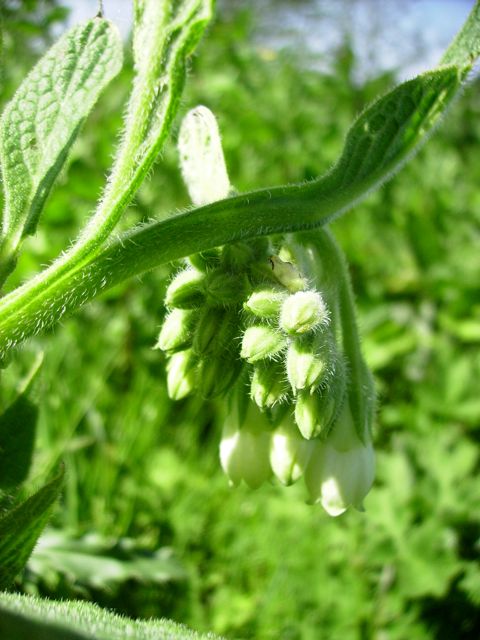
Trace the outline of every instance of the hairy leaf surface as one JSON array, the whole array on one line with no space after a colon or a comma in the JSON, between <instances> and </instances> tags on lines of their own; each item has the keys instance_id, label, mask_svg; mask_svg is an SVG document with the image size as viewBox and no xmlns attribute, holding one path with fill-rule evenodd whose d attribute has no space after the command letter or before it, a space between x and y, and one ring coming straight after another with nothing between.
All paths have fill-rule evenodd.
<instances>
[{"instance_id":1,"label":"hairy leaf surface","mask_svg":"<svg viewBox=\"0 0 480 640\"><path fill-rule=\"evenodd\" d=\"M103 18L97 17L68 31L44 56L25 79L4 111L0 124L0 158L5 194L5 205L2 224L2 238L8 245L7 256L15 251L22 238L34 232L41 212L52 186L85 119L105 87L120 69L122 58L121 42L116 28Z\"/></svg>"},{"instance_id":2,"label":"hairy leaf surface","mask_svg":"<svg viewBox=\"0 0 480 640\"><path fill-rule=\"evenodd\" d=\"M51 509L57 498L61 489L64 473L62 468L61 472L38 491L22 503L6 512L0 519L0 589L10 586L15 577L23 568L27 561L29 556L49 517Z\"/></svg>"},{"instance_id":3,"label":"hairy leaf surface","mask_svg":"<svg viewBox=\"0 0 480 640\"><path fill-rule=\"evenodd\" d=\"M67 602L57 602L30 596L2 593L0 597L0 633L2 637L23 640L34 638L41 640L121 640L128 638L135 640L221 640L213 633L199 634L183 626L167 620L134 620L111 613L91 603L73 601Z\"/></svg>"}]
</instances>

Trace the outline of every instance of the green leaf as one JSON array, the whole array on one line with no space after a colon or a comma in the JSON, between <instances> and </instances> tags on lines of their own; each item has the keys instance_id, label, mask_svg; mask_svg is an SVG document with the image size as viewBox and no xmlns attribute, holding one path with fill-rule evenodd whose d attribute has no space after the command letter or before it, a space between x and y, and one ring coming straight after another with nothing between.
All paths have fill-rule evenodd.
<instances>
[{"instance_id":1,"label":"green leaf","mask_svg":"<svg viewBox=\"0 0 480 640\"><path fill-rule=\"evenodd\" d=\"M0 488L4 489L13 487L20 484L26 479L30 467L33 450L38 412L37 406L33 404L25 394L21 394L7 409L0 417Z\"/></svg>"},{"instance_id":2,"label":"green leaf","mask_svg":"<svg viewBox=\"0 0 480 640\"><path fill-rule=\"evenodd\" d=\"M3 176L5 203L2 225L2 239L7 246L3 248L4 260L13 257L22 238L35 231L39 216L54 182L85 119L105 87L120 69L122 58L121 42L116 29L112 24L102 18L97 17L68 31L43 57L24 80L3 113L0 123L0 162Z\"/></svg>"},{"instance_id":3,"label":"green leaf","mask_svg":"<svg viewBox=\"0 0 480 640\"><path fill-rule=\"evenodd\" d=\"M6 512L0 519L0 589L9 586L17 574L22 570L28 559L37 540L49 517L51 509L60 492L64 474L63 468L58 475L25 501Z\"/></svg>"},{"instance_id":4,"label":"green leaf","mask_svg":"<svg viewBox=\"0 0 480 640\"><path fill-rule=\"evenodd\" d=\"M480 53L480 40L479 36L480 28L480 0L476 0L475 4L465 23L443 56L441 63L447 65L454 64L465 71L469 70Z\"/></svg>"},{"instance_id":5,"label":"green leaf","mask_svg":"<svg viewBox=\"0 0 480 640\"><path fill-rule=\"evenodd\" d=\"M134 640L220 640L220 637L211 633L201 634L168 620L134 620L108 612L93 604L75 601L58 602L36 597L5 593L0 593L0 636L6 640L79 640L123 640L127 638Z\"/></svg>"},{"instance_id":6,"label":"green leaf","mask_svg":"<svg viewBox=\"0 0 480 640\"><path fill-rule=\"evenodd\" d=\"M311 190L321 198L339 191L339 200L344 200L347 206L351 206L355 201L356 196L365 194L371 188L388 178L399 169L412 151L425 139L425 135L432 129L460 86L460 75L457 67L451 66L425 73L412 80L403 83L368 107L357 119L348 133L342 155L330 174L318 180Z\"/></svg>"},{"instance_id":7,"label":"green leaf","mask_svg":"<svg viewBox=\"0 0 480 640\"><path fill-rule=\"evenodd\" d=\"M5 489L14 487L22 483L26 478L30 468L33 452L38 414L38 408L32 401L29 396L32 384L39 370L43 357L42 353L34 364L22 391L0 417L0 488Z\"/></svg>"}]
</instances>

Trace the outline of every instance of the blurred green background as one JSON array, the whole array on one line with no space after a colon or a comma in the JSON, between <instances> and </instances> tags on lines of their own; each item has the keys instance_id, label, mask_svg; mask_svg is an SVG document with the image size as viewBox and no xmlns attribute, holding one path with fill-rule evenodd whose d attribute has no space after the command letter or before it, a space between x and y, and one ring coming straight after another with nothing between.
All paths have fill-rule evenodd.
<instances>
[{"instance_id":1,"label":"blurred green background","mask_svg":"<svg viewBox=\"0 0 480 640\"><path fill-rule=\"evenodd\" d=\"M303 488L268 485L257 491L230 489L216 459L220 430L216 405L194 399L173 404L166 395L162 355L152 349L164 313L162 298L171 265L116 288L44 337L27 343L3 377L0 402L5 405L36 351L45 349L43 373L37 394L42 403L32 487L63 459L68 473L63 500L16 588L57 598L83 597L132 616L167 616L201 631L212 630L228 638L380 640L476 638L480 637L480 486L478 481L480 421L480 81L477 74L422 152L393 180L332 226L350 262L366 358L376 377L380 401L374 436L379 459L376 485L365 501L366 513L351 512L332 520L319 508L306 506ZM194 58L181 112L203 102L218 115L232 181L239 190L312 178L327 169L338 155L348 125L363 106L395 83L395 70L377 68L360 75L348 23L340 29L342 36L326 53L276 46L274 31L268 47L260 38L255 3L222 2L217 20ZM39 232L27 245L10 287L28 277L63 249L95 205L112 157L131 76L128 63L95 109L49 204ZM66 12L55 0L3 1L1 100L5 102L54 33L60 33ZM173 139L125 217L125 225L167 215L189 205L180 177ZM309 5L307 1L277 4L294 8ZM263 34L269 17L262 12Z\"/></svg>"}]
</instances>

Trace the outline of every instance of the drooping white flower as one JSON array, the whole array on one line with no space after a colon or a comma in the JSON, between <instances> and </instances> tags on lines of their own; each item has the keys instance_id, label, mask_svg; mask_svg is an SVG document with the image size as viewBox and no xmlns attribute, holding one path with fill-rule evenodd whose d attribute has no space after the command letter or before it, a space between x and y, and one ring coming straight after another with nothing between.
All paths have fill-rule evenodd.
<instances>
[{"instance_id":1,"label":"drooping white flower","mask_svg":"<svg viewBox=\"0 0 480 640\"><path fill-rule=\"evenodd\" d=\"M315 444L311 441L304 439L299 432L291 417L287 417L274 431L271 438L270 459L270 463L274 474L283 484L288 486L300 478L304 472Z\"/></svg>"},{"instance_id":2,"label":"drooping white flower","mask_svg":"<svg viewBox=\"0 0 480 640\"><path fill-rule=\"evenodd\" d=\"M232 485L237 486L242 480L252 489L257 488L271 476L271 470L269 458L271 433L264 428L262 415L258 412L250 410L243 424L239 425L234 416L228 416L224 428L220 445L220 462Z\"/></svg>"},{"instance_id":3,"label":"drooping white flower","mask_svg":"<svg viewBox=\"0 0 480 640\"><path fill-rule=\"evenodd\" d=\"M373 484L375 468L374 450L369 436L365 436L365 442L361 441L355 431L348 402L334 426L330 435L324 443L317 441L305 473L305 482L311 498L314 503L320 502L329 515L334 516L341 515L350 505L362 509L362 502Z\"/></svg>"}]
</instances>

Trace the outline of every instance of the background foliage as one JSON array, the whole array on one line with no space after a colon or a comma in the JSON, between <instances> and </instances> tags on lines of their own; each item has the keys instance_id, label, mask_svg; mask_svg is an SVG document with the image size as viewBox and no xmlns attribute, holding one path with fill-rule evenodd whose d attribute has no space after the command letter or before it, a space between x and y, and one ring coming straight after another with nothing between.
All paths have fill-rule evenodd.
<instances>
[{"instance_id":1,"label":"background foliage","mask_svg":"<svg viewBox=\"0 0 480 640\"><path fill-rule=\"evenodd\" d=\"M1 405L7 407L17 375L27 372L33 353L42 348L46 353L37 392L42 399L32 483L37 483L64 460L67 471L63 501L16 588L56 598L79 596L134 616L167 616L201 631L211 630L231 638L333 639L476 638L480 624L480 488L478 483L480 419L478 384L480 376L480 206L478 146L480 141L480 81L476 76L425 149L398 177L333 226L350 261L359 310L366 359L375 372L380 398L376 435L379 463L377 485L366 500L366 514L350 512L335 521L305 503L302 488L269 485L255 492L229 489L217 461L219 430L216 405L193 400L173 404L167 399L161 355L152 349L164 311L162 305L166 267L115 289L44 338L31 341L2 377ZM193 61L183 111L202 102L218 115L232 181L239 190L312 178L328 167L341 149L343 135L356 112L395 81L385 74L362 84L353 81L354 55L347 41L334 54L331 72L321 74L306 67L302 52L281 52L259 47L252 38L254 18L247 10L224 11ZM109 164L130 77L128 65L96 108L48 205L42 227L30 242L9 288L60 251L95 203ZM11 57L19 28L27 45L3 71L2 102L7 99L46 38L49 14L53 23L63 15L52 2L4 11L3 48ZM172 143L127 215L130 221L158 218L188 205Z\"/></svg>"}]
</instances>

